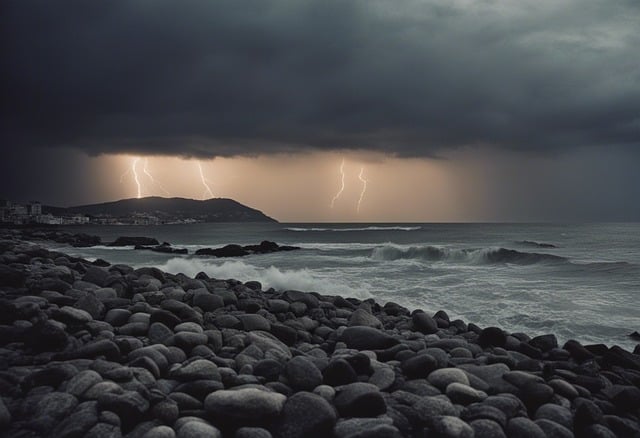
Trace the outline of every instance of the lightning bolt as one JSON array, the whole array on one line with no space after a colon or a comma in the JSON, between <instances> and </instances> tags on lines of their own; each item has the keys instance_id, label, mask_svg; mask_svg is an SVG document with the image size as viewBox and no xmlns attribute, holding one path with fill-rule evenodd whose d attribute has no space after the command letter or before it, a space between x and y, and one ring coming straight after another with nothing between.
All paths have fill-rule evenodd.
<instances>
[{"instance_id":1,"label":"lightning bolt","mask_svg":"<svg viewBox=\"0 0 640 438\"><path fill-rule=\"evenodd\" d=\"M367 188L367 184L368 180L367 179L363 177L364 167L361 167L360 173L359 173L358 177L363 184L362 190L357 204L357 212L361 211L360 210L361 203L365 194Z\"/></svg>"},{"instance_id":2,"label":"lightning bolt","mask_svg":"<svg viewBox=\"0 0 640 438\"><path fill-rule=\"evenodd\" d=\"M204 175L202 167L200 161L196 161L197 165L198 166L202 184L204 185L205 189L204 193L203 194L203 199L207 194L212 198L214 197L214 195L210 188Z\"/></svg>"},{"instance_id":3,"label":"lightning bolt","mask_svg":"<svg viewBox=\"0 0 640 438\"><path fill-rule=\"evenodd\" d=\"M345 178L344 167L345 161L343 157L340 167L341 179L341 186L339 190L333 198L331 202L330 207L333 208L335 202L340 196L344 190L345 186Z\"/></svg>"},{"instance_id":4,"label":"lightning bolt","mask_svg":"<svg viewBox=\"0 0 640 438\"><path fill-rule=\"evenodd\" d=\"M142 197L141 186L136 167L137 164L140 159L141 158L137 157L133 160L131 170L134 176L134 179L137 186L137 198L139 199Z\"/></svg>"},{"instance_id":5,"label":"lightning bolt","mask_svg":"<svg viewBox=\"0 0 640 438\"><path fill-rule=\"evenodd\" d=\"M145 173L152 182L152 183L157 185L166 195L170 196L170 193L165 189L163 185L152 176L148 169L148 158L146 158L144 162L143 172Z\"/></svg>"}]
</instances>

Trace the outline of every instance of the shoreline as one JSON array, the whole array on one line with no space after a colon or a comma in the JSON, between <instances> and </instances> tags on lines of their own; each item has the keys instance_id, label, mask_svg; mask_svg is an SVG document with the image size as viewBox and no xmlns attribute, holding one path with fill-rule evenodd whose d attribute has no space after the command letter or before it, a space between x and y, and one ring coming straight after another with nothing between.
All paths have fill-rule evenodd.
<instances>
[{"instance_id":1,"label":"shoreline","mask_svg":"<svg viewBox=\"0 0 640 438\"><path fill-rule=\"evenodd\" d=\"M640 345L632 352L599 344L585 347L574 340L560 346L553 334L534 337L450 319L443 310L431 315L395 304L293 291L262 290L260 282L212 279L201 273L192 278L166 273L154 268L135 269L102 261L90 262L19 241L0 241L0 340L0 383L4 386L0 416L0 436L168 436L292 437L299 436L478 436L634 436L640 433Z\"/></svg>"}]
</instances>

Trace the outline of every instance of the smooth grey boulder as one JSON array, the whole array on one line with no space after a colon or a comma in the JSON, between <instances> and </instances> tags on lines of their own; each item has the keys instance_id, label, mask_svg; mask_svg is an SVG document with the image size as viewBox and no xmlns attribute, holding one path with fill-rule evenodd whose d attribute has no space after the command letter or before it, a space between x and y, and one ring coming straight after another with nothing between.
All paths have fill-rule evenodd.
<instances>
[{"instance_id":1,"label":"smooth grey boulder","mask_svg":"<svg viewBox=\"0 0 640 438\"><path fill-rule=\"evenodd\" d=\"M204 407L208 414L223 424L232 423L246 425L259 425L268 423L276 418L282 412L286 398L283 394L269 392L255 388L245 388L233 390L221 390L213 392L206 397Z\"/></svg>"},{"instance_id":2,"label":"smooth grey boulder","mask_svg":"<svg viewBox=\"0 0 640 438\"><path fill-rule=\"evenodd\" d=\"M318 395L307 392L299 392L288 398L284 406L275 435L280 438L317 437L321 437L330 436L333 428L337 420L337 416L333 407L323 398Z\"/></svg>"},{"instance_id":3,"label":"smooth grey boulder","mask_svg":"<svg viewBox=\"0 0 640 438\"><path fill-rule=\"evenodd\" d=\"M358 350L380 350L388 348L399 343L399 341L393 337L377 329L370 327L359 326L346 328L339 339L346 344L348 348L352 348Z\"/></svg>"},{"instance_id":4,"label":"smooth grey boulder","mask_svg":"<svg viewBox=\"0 0 640 438\"><path fill-rule=\"evenodd\" d=\"M290 385L296 390L311 391L323 382L323 375L314 363L304 356L296 356L287 362L285 369L285 374Z\"/></svg>"},{"instance_id":5,"label":"smooth grey boulder","mask_svg":"<svg viewBox=\"0 0 640 438\"><path fill-rule=\"evenodd\" d=\"M333 403L342 416L347 417L373 417L382 414L386 412L386 403L377 386L367 383L358 382L343 386L338 391Z\"/></svg>"}]
</instances>

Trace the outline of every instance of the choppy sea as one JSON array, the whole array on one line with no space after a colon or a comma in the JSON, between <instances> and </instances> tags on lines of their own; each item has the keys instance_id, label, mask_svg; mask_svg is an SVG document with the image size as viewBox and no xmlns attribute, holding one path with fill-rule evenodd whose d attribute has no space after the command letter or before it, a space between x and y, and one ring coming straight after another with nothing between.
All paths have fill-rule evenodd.
<instances>
[{"instance_id":1,"label":"choppy sea","mask_svg":"<svg viewBox=\"0 0 640 438\"><path fill-rule=\"evenodd\" d=\"M573 338L585 343L615 344L632 349L638 343L627 336L640 328L640 224L325 224L239 223L235 224L200 224L152 226L94 226L74 227L72 231L100 235L106 242L121 236L150 236L193 251L200 248L221 246L229 243L252 244L265 240L303 247L300 251L248 256L240 259L220 259L192 256L180 256L102 246L91 248L55 247L71 254L88 258L103 258L113 263L125 263L136 267L154 266L169 272L194 275L202 271L215 278L261 281L264 287L310 291L365 299L371 297L381 303L393 301L412 309L421 308L427 311L446 310L450 316L483 326L498 325L511 332L522 331L531 335L555 333L561 342Z\"/></svg>"}]
</instances>

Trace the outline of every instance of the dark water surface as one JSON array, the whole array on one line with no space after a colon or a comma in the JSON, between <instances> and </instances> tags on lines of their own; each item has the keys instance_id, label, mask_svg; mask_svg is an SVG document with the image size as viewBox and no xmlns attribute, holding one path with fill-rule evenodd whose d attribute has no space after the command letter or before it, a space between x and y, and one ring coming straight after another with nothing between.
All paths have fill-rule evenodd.
<instances>
[{"instance_id":1,"label":"dark water surface","mask_svg":"<svg viewBox=\"0 0 640 438\"><path fill-rule=\"evenodd\" d=\"M213 277L261 281L266 288L295 289L363 298L373 297L380 302L394 301L410 308L422 308L428 311L445 310L451 315L482 326L498 325L509 331L523 331L529 334L555 333L561 340L574 338L586 343L601 342L632 348L636 343L626 336L640 327L640 224L271 224L239 223L235 224L199 224L144 227L134 226L110 226L71 228L76 231L100 235L105 242L124 235L153 237L190 250L233 243L251 244L266 240L302 246L302 251L249 256L239 259L216 259L191 256L174 256L142 251L101 247L82 249L62 247L64 251L81 256L140 266L155 266L170 272L192 275L202 271Z\"/></svg>"}]
</instances>

